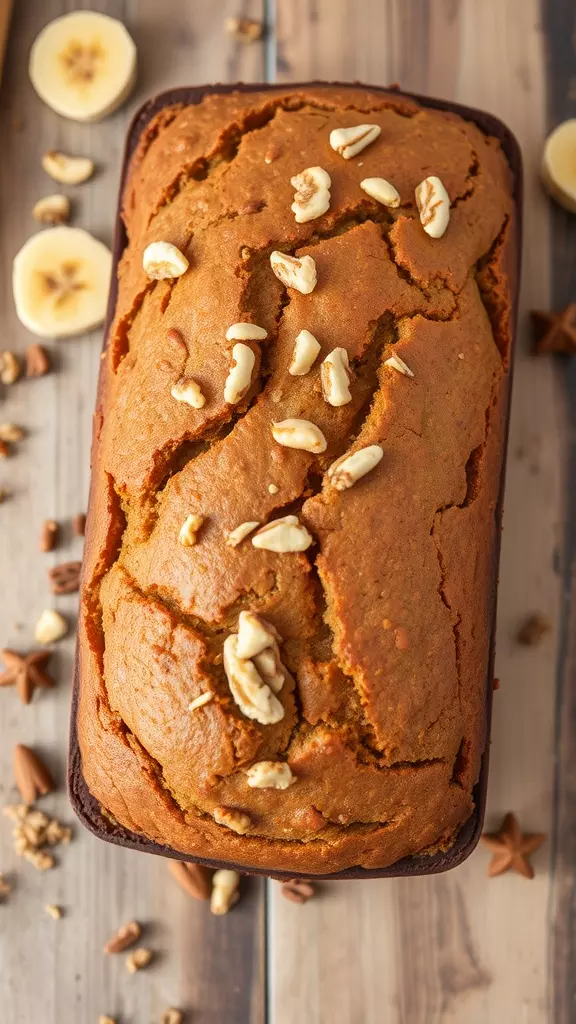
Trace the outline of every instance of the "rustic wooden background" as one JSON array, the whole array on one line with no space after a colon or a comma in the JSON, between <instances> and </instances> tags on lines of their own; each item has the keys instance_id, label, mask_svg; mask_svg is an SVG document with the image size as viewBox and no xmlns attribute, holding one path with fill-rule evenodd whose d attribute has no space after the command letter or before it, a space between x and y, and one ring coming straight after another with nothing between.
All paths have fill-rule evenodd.
<instances>
[{"instance_id":1,"label":"rustic wooden background","mask_svg":"<svg viewBox=\"0 0 576 1024\"><path fill-rule=\"evenodd\" d=\"M576 364L530 357L525 310L576 301L576 221L545 199L536 173L544 135L558 121L576 114L576 12L569 0L432 0L89 0L16 0L0 102L0 345L22 352L31 339L15 319L9 282L12 256L35 227L30 212L35 200L53 189L40 168L40 155L50 147L86 154L98 161L98 176L73 192L75 221L109 242L124 133L131 113L145 97L170 85L239 80L359 79L378 84L390 83L489 109L509 124L520 139L526 162L526 222L520 339L516 364L500 586L497 668L503 687L495 696L488 825L496 825L504 811L514 808L526 829L548 832L549 840L535 856L536 878L530 883L515 875L486 880L487 853L481 848L462 866L444 877L322 884L317 899L302 907L284 901L275 883L246 882L244 900L227 918L217 919L177 889L161 860L104 845L78 827L56 870L41 876L13 855L8 826L0 821L0 868L15 879L14 893L0 909L0 1019L3 1024L94 1024L106 1012L123 1024L157 1023L165 1006L180 1006L194 1024L524 1024L576 1022L576 580ZM88 455L100 340L96 335L51 346L56 371L40 381L23 382L0 395L0 419L24 424L30 433L16 456L0 465L0 483L14 494L0 509L0 646L28 647L37 616L50 602L46 577L48 565L82 554L70 527L71 516L85 507L88 483ZM40 103L27 80L27 56L34 36L49 19L81 5L123 18L137 40L141 72L138 90L126 108L100 125L85 126L62 120ZM14 742L30 743L44 753L62 787L43 803L67 822L73 818L63 791L73 639L58 646L58 687L24 708L7 689L0 694L0 801L13 800L11 753ZM146 924L145 940L158 954L153 967L129 977L120 958L104 958L101 945L123 920L134 917ZM246 48L224 35L223 18L238 12L267 20L266 40ZM554 633L537 649L519 648L513 637L521 620L532 611L544 611L555 621ZM54 516L65 523L63 547L52 555L39 555L36 539L43 519ZM61 903L66 915L56 923L42 912L44 903ZM58 606L74 620L75 598L59 598Z\"/></svg>"}]
</instances>

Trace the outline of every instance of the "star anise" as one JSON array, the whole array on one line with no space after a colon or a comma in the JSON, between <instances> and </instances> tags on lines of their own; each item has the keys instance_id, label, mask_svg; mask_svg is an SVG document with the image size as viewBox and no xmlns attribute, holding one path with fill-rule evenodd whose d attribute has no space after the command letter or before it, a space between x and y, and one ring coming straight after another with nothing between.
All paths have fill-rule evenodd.
<instances>
[{"instance_id":1,"label":"star anise","mask_svg":"<svg viewBox=\"0 0 576 1024\"><path fill-rule=\"evenodd\" d=\"M0 652L7 669L0 676L0 686L15 685L21 701L25 704L30 704L34 691L38 687L50 687L54 685L54 681L46 671L45 667L51 656L51 651L33 651L27 655L23 655L8 649L4 649Z\"/></svg>"},{"instance_id":2,"label":"star anise","mask_svg":"<svg viewBox=\"0 0 576 1024\"><path fill-rule=\"evenodd\" d=\"M535 337L535 350L536 354L554 353L576 354L576 303L571 303L559 312L532 311L531 316Z\"/></svg>"},{"instance_id":3,"label":"star anise","mask_svg":"<svg viewBox=\"0 0 576 1024\"><path fill-rule=\"evenodd\" d=\"M493 877L512 870L529 879L534 878L534 870L528 858L530 854L536 851L542 844L546 838L545 834L522 834L517 817L510 811L504 818L500 830L496 833L486 833L481 836L482 842L492 851L493 856L488 868L488 876Z\"/></svg>"}]
</instances>

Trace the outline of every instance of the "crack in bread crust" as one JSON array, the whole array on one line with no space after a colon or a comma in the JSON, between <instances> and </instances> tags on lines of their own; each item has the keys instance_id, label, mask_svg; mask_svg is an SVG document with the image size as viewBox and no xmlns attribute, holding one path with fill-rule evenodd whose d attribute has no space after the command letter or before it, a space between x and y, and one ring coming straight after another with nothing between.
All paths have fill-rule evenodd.
<instances>
[{"instance_id":1,"label":"crack in bread crust","mask_svg":"<svg viewBox=\"0 0 576 1024\"><path fill-rule=\"evenodd\" d=\"M490 518L502 455L489 443L501 424L500 405L510 334L510 306L501 259L513 223L509 172L503 157L472 124L392 100L348 106L298 97L277 98L235 117L216 143L177 176L142 225L125 214L130 240L122 261L117 321L111 333L95 472L106 472L118 497L109 518L111 532L95 564L87 566L83 596L88 645L100 666L99 699L107 726L149 772L165 814L164 826L129 825L176 848L211 856L215 845L231 852L237 841L210 818L218 803L247 810L253 824L243 857L282 868L283 844L302 844L299 864L311 867L386 864L400 856L446 845L469 813L483 742L484 677L470 672L470 638L461 600L470 593L468 567L459 581L450 523L459 514ZM455 149L452 216L468 234L456 260L442 239L442 252L421 235L414 203L385 211L350 187L350 166L334 165L336 203L321 225L288 226L280 185L243 208L238 200L243 171L273 143L281 147L288 118L294 118L312 150L335 116L349 117L351 110L381 118L392 137L416 119L424 132L432 119ZM433 507L424 572L436 610L437 652L450 680L436 701L428 688L404 698L392 723L387 685L363 635L377 626L368 602L373 586L387 584L378 601L395 611L375 649L391 680L402 678L398 652L409 633L408 673L413 673L412 634L419 635L412 609L396 597L403 578L383 564L380 584L374 564L359 558L357 608L346 608L342 593L355 577L344 548L347 531L362 522L360 495L368 502L367 526L373 525L375 476L343 500L325 485L324 470L355 441L382 444L385 453L422 463L417 445L430 454L433 490L441 488ZM133 460L116 445L115 409L139 404L144 426L152 412L137 374L151 372L151 337L175 325L186 337L187 351L180 373L188 372L203 334L213 332L213 313L203 322L191 303L190 282L219 258L224 275L233 269L222 292L221 335L229 323L248 317L268 328L258 380L237 410L213 407L210 418L145 452L139 479L132 470ZM206 646L197 671L210 675L220 697L207 705L229 747L226 772L209 754L196 762L192 780L182 773L182 753L161 737L162 729L179 730L173 707L151 727L134 708L143 693L134 663L125 659L114 619L122 605L109 604L120 571L144 612L153 607ZM215 475L250 439L267 443L261 429L276 407L287 417L315 402L329 441L326 455L314 460L301 452L270 464L281 484L277 497L257 489L267 481L247 464L240 479L259 496L264 520L295 511L312 531L317 545L311 557L255 553L248 542L238 552L239 569L212 569L214 594L199 589L203 550L214 568L223 543L227 497ZM294 688L285 693L291 711L279 729L248 724L230 703L218 656L243 607L255 607L279 628ZM359 310L345 335L353 376L354 408L327 413L313 376L286 381L286 357L297 327L318 319L318 338L332 347L329 313L344 327L347 292ZM463 364L485 365L490 383L475 387L483 411L468 416L453 472L442 464L430 429L457 421L430 411L430 392L443 379L439 348L451 373L460 344ZM141 283L136 260L151 231L181 231L182 246L191 256L191 272L171 286ZM247 791L241 769L257 756L288 757L300 772L301 807L289 796ZM192 582L184 584L182 551L164 559L173 525L186 502L204 500L212 500L206 535L191 553ZM297 255L310 251L319 267L319 288L309 299L282 291L267 267L273 248ZM193 119L185 108L171 113L141 146L125 193L128 199L153 164L164 134ZM150 655L142 635L140 670L152 685L169 688L163 645ZM405 786L423 785L432 810L424 819L398 812ZM391 345L420 370L409 384L383 365ZM496 189L499 203L490 223L474 230L484 199ZM106 807L106 793L85 755L85 776ZM491 581L486 577L480 620L489 619L492 600ZM346 288L346 268L354 252L359 276ZM371 274L385 281L378 311ZM378 847L354 842L367 828ZM390 793L375 779L390 770ZM182 315L188 309L194 321L187 332ZM171 814L185 818L170 833ZM191 214L197 202L204 204L196 221ZM337 295L330 275L343 282ZM219 594L222 572L230 577ZM489 642L484 629L484 667ZM484 543L495 546L489 528ZM325 790L333 772L333 793Z\"/></svg>"}]
</instances>

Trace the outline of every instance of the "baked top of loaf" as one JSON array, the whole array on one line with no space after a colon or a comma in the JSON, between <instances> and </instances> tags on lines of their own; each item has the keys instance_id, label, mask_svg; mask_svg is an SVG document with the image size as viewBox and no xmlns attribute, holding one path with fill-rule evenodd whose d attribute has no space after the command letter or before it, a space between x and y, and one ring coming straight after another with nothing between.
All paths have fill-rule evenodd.
<instances>
[{"instance_id":1,"label":"baked top of loaf","mask_svg":"<svg viewBox=\"0 0 576 1024\"><path fill-rule=\"evenodd\" d=\"M122 195L127 244L118 268L117 304L103 359L94 434L93 469L79 629L80 684L77 726L85 781L104 811L128 829L181 853L253 867L307 873L383 867L405 856L448 848L470 813L486 735L486 685L495 588L497 514L506 409L515 223L511 172L498 142L453 113L420 107L405 96L343 85L206 95L199 104L166 106L144 129ZM250 702L227 657L244 611L263 619L280 685L265 685L271 671L256 656L239 667L267 687L264 704L276 714L245 712ZM229 533L248 521L262 524L293 514L313 541L303 552L258 549L250 536L231 547ZM234 361L226 330L237 322L260 325L268 337L245 342L255 356L249 389L236 405L225 400L225 385ZM293 175L318 166L331 177L329 210L315 219L295 223ZM431 174L441 179L451 201L448 229L437 239L424 232L414 191ZM308 295L284 286L271 269L271 251L314 258L318 284ZM171 242L189 259L189 269L175 280L151 280L143 268L143 252L156 241ZM327 470L342 457L374 445L383 453L378 465L346 490L335 488ZM327 442L320 454L282 446L273 437L271 424L295 418L315 424ZM337 348L347 351L350 401L335 408L323 394L321 362ZM330 132L362 124L379 125L380 135L349 160L330 146ZM296 336L309 330L322 348L309 373L289 374ZM254 764L288 764L288 788L254 787ZM367 195L359 182L382 176L397 188L401 205L388 208ZM173 388L193 380L205 402L197 409L174 396ZM193 543L182 543L180 532L190 515L202 517Z\"/></svg>"}]
</instances>

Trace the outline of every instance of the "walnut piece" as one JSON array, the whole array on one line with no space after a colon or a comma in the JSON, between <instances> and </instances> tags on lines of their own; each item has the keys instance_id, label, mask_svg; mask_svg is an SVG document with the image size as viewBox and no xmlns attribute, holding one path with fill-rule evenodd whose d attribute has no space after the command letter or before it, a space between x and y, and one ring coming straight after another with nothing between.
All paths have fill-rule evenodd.
<instances>
[{"instance_id":1,"label":"walnut piece","mask_svg":"<svg viewBox=\"0 0 576 1024\"><path fill-rule=\"evenodd\" d=\"M253 530L260 525L259 521L248 521L241 524L233 530L229 532L226 541L227 545L234 547L238 546Z\"/></svg>"},{"instance_id":2,"label":"walnut piece","mask_svg":"<svg viewBox=\"0 0 576 1024\"><path fill-rule=\"evenodd\" d=\"M214 697L214 693L210 691L207 691L202 693L197 697L190 702L188 706L188 711L193 711L203 706L211 701Z\"/></svg>"},{"instance_id":3,"label":"walnut piece","mask_svg":"<svg viewBox=\"0 0 576 1024\"><path fill-rule=\"evenodd\" d=\"M263 26L262 22L246 17L229 17L225 19L225 28L226 32L241 42L249 44L258 40L263 36Z\"/></svg>"},{"instance_id":4,"label":"walnut piece","mask_svg":"<svg viewBox=\"0 0 576 1024\"><path fill-rule=\"evenodd\" d=\"M25 435L22 428L14 424L9 423L0 424L0 442L15 443L23 439Z\"/></svg>"},{"instance_id":5,"label":"walnut piece","mask_svg":"<svg viewBox=\"0 0 576 1024\"><path fill-rule=\"evenodd\" d=\"M287 287L291 287L303 294L310 294L314 289L317 283L316 266L312 256L306 255L300 258L285 254L278 251L273 251L270 256L271 267L276 277Z\"/></svg>"},{"instance_id":6,"label":"walnut piece","mask_svg":"<svg viewBox=\"0 0 576 1024\"><path fill-rule=\"evenodd\" d=\"M336 129L330 132L330 146L347 160L356 155L374 141L381 134L381 126L374 124L363 124L352 127Z\"/></svg>"},{"instance_id":7,"label":"walnut piece","mask_svg":"<svg viewBox=\"0 0 576 1024\"><path fill-rule=\"evenodd\" d=\"M364 179L360 183L360 187L372 198L383 205L390 208L397 208L401 202L401 197L397 190L390 182L383 178L373 177Z\"/></svg>"},{"instance_id":8,"label":"walnut piece","mask_svg":"<svg viewBox=\"0 0 576 1024\"><path fill-rule=\"evenodd\" d=\"M215 915L221 915L226 914L239 899L239 889L240 877L237 872L229 869L221 869L215 872L212 881L212 891L210 903L211 912Z\"/></svg>"},{"instance_id":9,"label":"walnut piece","mask_svg":"<svg viewBox=\"0 0 576 1024\"><path fill-rule=\"evenodd\" d=\"M251 611L241 611L239 615L238 626L237 655L243 659L251 659L279 640L279 635L273 625L269 623L259 615Z\"/></svg>"},{"instance_id":10,"label":"walnut piece","mask_svg":"<svg viewBox=\"0 0 576 1024\"><path fill-rule=\"evenodd\" d=\"M261 341L267 339L267 330L252 323L244 322L240 322L230 326L226 332L226 341L244 341L248 340Z\"/></svg>"},{"instance_id":11,"label":"walnut piece","mask_svg":"<svg viewBox=\"0 0 576 1024\"><path fill-rule=\"evenodd\" d=\"M324 360L321 365L321 380L324 399L333 407L340 407L352 401L352 397L349 386L350 379L348 354L346 349L340 347L333 350Z\"/></svg>"},{"instance_id":12,"label":"walnut piece","mask_svg":"<svg viewBox=\"0 0 576 1024\"><path fill-rule=\"evenodd\" d=\"M213 816L216 823L224 826L241 835L246 834L249 830L251 826L251 821L249 816L242 812L232 808L220 807L216 807L213 811Z\"/></svg>"},{"instance_id":13,"label":"walnut piece","mask_svg":"<svg viewBox=\"0 0 576 1024\"><path fill-rule=\"evenodd\" d=\"M271 788L283 790L293 784L296 780L287 762L262 761L254 764L247 770L247 778L248 786L252 788Z\"/></svg>"},{"instance_id":14,"label":"walnut piece","mask_svg":"<svg viewBox=\"0 0 576 1024\"><path fill-rule=\"evenodd\" d=\"M103 948L104 953L109 954L116 954L122 952L136 942L139 938L141 934L141 927L137 921L132 920L119 927L115 934L107 941Z\"/></svg>"},{"instance_id":15,"label":"walnut piece","mask_svg":"<svg viewBox=\"0 0 576 1024\"><path fill-rule=\"evenodd\" d=\"M307 330L303 330L297 335L290 365L287 372L294 376L300 376L305 375L309 372L319 353L322 347L312 333Z\"/></svg>"},{"instance_id":16,"label":"walnut piece","mask_svg":"<svg viewBox=\"0 0 576 1024\"><path fill-rule=\"evenodd\" d=\"M256 548L279 553L298 552L304 551L313 543L313 539L304 525L300 523L297 516L290 515L271 521L259 529L252 538L252 545Z\"/></svg>"},{"instance_id":17,"label":"walnut piece","mask_svg":"<svg viewBox=\"0 0 576 1024\"><path fill-rule=\"evenodd\" d=\"M328 470L328 477L331 484L337 491L342 491L351 487L362 477L371 471L379 463L383 456L383 449L378 445L372 445L361 449L331 465Z\"/></svg>"},{"instance_id":18,"label":"walnut piece","mask_svg":"<svg viewBox=\"0 0 576 1024\"><path fill-rule=\"evenodd\" d=\"M179 543L184 546L194 546L197 542L197 534L205 520L204 517L196 514L189 514L180 529L178 536Z\"/></svg>"},{"instance_id":19,"label":"walnut piece","mask_svg":"<svg viewBox=\"0 0 576 1024\"><path fill-rule=\"evenodd\" d=\"M293 418L271 424L272 434L276 442L285 447L306 451L316 454L326 451L327 443L323 433L317 426L307 420Z\"/></svg>"},{"instance_id":20,"label":"walnut piece","mask_svg":"<svg viewBox=\"0 0 576 1024\"><path fill-rule=\"evenodd\" d=\"M13 352L9 351L2 351L0 354L0 381L5 385L12 385L18 380L21 370L19 360Z\"/></svg>"},{"instance_id":21,"label":"walnut piece","mask_svg":"<svg viewBox=\"0 0 576 1024\"><path fill-rule=\"evenodd\" d=\"M431 237L437 239L444 234L448 226L450 214L450 198L441 180L435 176L428 176L415 188L415 197L420 216L420 220L425 232Z\"/></svg>"},{"instance_id":22,"label":"walnut piece","mask_svg":"<svg viewBox=\"0 0 576 1024\"><path fill-rule=\"evenodd\" d=\"M253 351L248 345L241 343L236 343L233 348L232 353L234 364L229 371L225 384L224 397L225 401L232 405L238 404L248 391L251 385L252 374L255 363L255 355Z\"/></svg>"},{"instance_id":23,"label":"walnut piece","mask_svg":"<svg viewBox=\"0 0 576 1024\"><path fill-rule=\"evenodd\" d=\"M35 627L34 635L37 642L43 645L47 645L57 641L64 637L68 628L66 621L61 614L52 609L45 609L42 613Z\"/></svg>"},{"instance_id":24,"label":"walnut piece","mask_svg":"<svg viewBox=\"0 0 576 1024\"><path fill-rule=\"evenodd\" d=\"M284 708L251 660L241 659L237 653L238 636L232 633L224 642L223 650L224 668L234 701L245 716L264 725L277 723L285 716Z\"/></svg>"},{"instance_id":25,"label":"walnut piece","mask_svg":"<svg viewBox=\"0 0 576 1024\"><path fill-rule=\"evenodd\" d=\"M291 178L291 184L296 190L293 203L291 209L295 216L296 223L304 223L317 218L326 213L329 209L331 196L330 195L331 180L329 175L322 167L316 166L308 168Z\"/></svg>"},{"instance_id":26,"label":"walnut piece","mask_svg":"<svg viewBox=\"0 0 576 1024\"><path fill-rule=\"evenodd\" d=\"M193 379L189 377L185 378L183 376L171 389L171 396L178 401L183 402L196 409L201 409L205 404L205 398L201 391L200 385Z\"/></svg>"},{"instance_id":27,"label":"walnut piece","mask_svg":"<svg viewBox=\"0 0 576 1024\"><path fill-rule=\"evenodd\" d=\"M39 222L43 224L56 225L66 223L70 217L70 201L65 195L59 194L53 194L43 198L36 203L33 208L33 217Z\"/></svg>"},{"instance_id":28,"label":"walnut piece","mask_svg":"<svg viewBox=\"0 0 576 1024\"><path fill-rule=\"evenodd\" d=\"M396 370L406 376L413 378L414 374L407 365L397 354L394 353L384 361L384 365L388 366Z\"/></svg>"},{"instance_id":29,"label":"walnut piece","mask_svg":"<svg viewBox=\"0 0 576 1024\"><path fill-rule=\"evenodd\" d=\"M149 244L144 251L142 265L147 277L153 280L174 279L184 274L189 266L189 262L185 255L172 243L164 241L157 241Z\"/></svg>"},{"instance_id":30,"label":"walnut piece","mask_svg":"<svg viewBox=\"0 0 576 1024\"><path fill-rule=\"evenodd\" d=\"M133 974L142 969L148 966L153 956L152 951L146 948L140 947L131 952L126 959L125 963L128 972Z\"/></svg>"},{"instance_id":31,"label":"walnut piece","mask_svg":"<svg viewBox=\"0 0 576 1024\"><path fill-rule=\"evenodd\" d=\"M53 904L45 904L44 908L46 913L54 920L58 920L62 918L63 914L62 908L60 906Z\"/></svg>"}]
</instances>

